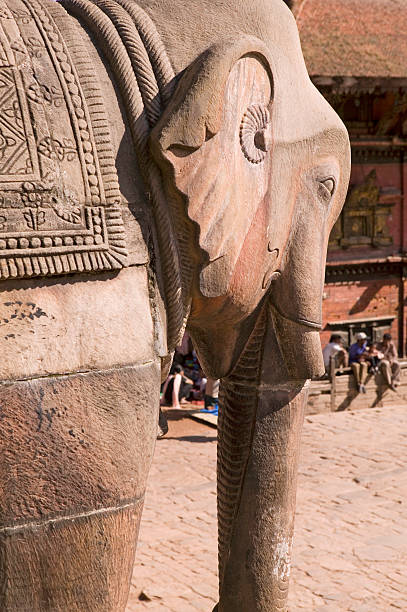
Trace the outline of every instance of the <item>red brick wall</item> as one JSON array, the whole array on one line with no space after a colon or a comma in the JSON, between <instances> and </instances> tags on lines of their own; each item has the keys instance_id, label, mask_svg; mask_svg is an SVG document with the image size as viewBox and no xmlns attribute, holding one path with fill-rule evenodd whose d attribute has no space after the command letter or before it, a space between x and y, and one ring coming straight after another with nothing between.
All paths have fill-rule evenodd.
<instances>
[{"instance_id":1,"label":"red brick wall","mask_svg":"<svg viewBox=\"0 0 407 612\"><path fill-rule=\"evenodd\" d=\"M329 340L329 336L334 332L326 327L328 323L342 320L357 319L393 315L398 317L399 295L400 279L395 276L390 276L386 279L366 280L347 282L329 283L325 285L323 305L323 330L321 334L321 341L324 346ZM396 318L392 324L391 332L397 346L398 338L398 319Z\"/></svg>"}]
</instances>

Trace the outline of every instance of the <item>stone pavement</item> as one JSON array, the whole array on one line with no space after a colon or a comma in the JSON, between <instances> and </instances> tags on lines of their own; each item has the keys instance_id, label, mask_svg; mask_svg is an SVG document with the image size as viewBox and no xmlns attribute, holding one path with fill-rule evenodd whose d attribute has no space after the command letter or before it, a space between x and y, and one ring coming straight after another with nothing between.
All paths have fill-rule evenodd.
<instances>
[{"instance_id":1,"label":"stone pavement","mask_svg":"<svg viewBox=\"0 0 407 612\"><path fill-rule=\"evenodd\" d=\"M407 406L317 415L305 418L298 492L296 527L290 595L290 612L301 610L323 612L383 612L407 609ZM190 612L199 611L211 612L217 596L216 557L216 497L215 492L216 430L183 418L180 412L177 421L171 421L168 437L158 441L142 523L138 551L127 612L158 611Z\"/></svg>"}]
</instances>

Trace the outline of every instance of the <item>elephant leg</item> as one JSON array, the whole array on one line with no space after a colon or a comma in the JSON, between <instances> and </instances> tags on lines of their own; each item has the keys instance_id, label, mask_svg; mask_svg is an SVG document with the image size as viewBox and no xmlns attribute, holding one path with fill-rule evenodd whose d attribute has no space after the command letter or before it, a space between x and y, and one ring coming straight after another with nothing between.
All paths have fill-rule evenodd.
<instances>
[{"instance_id":1,"label":"elephant leg","mask_svg":"<svg viewBox=\"0 0 407 612\"><path fill-rule=\"evenodd\" d=\"M95 372L22 381L0 385L0 417L2 432L0 447L0 515L0 609L5 612L122 612L126 607L147 477L156 440L159 399L160 365L151 363Z\"/></svg>"},{"instance_id":2,"label":"elephant leg","mask_svg":"<svg viewBox=\"0 0 407 612\"><path fill-rule=\"evenodd\" d=\"M264 342L276 342L270 322L263 313L234 372L223 384L219 430L218 471L218 491L220 600L217 608L218 612L280 612L287 610L287 601L296 494L296 482L300 437L307 391L303 383L271 384L265 372L271 368L262 366Z\"/></svg>"}]
</instances>

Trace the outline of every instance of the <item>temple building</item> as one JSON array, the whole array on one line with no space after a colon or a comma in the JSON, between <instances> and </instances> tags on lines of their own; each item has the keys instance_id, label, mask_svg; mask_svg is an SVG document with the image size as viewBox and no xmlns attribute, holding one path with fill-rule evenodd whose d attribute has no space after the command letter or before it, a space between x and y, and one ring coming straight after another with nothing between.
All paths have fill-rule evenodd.
<instances>
[{"instance_id":1,"label":"temple building","mask_svg":"<svg viewBox=\"0 0 407 612\"><path fill-rule=\"evenodd\" d=\"M334 331L340 333L349 345L358 331L365 331L372 340L380 339L384 332L391 331L401 356L406 355L407 272L407 3L402 0L287 0L296 16L307 67L313 82L342 118L349 131L352 151L352 173L345 207L331 234L329 248L323 306L323 345Z\"/></svg>"}]
</instances>

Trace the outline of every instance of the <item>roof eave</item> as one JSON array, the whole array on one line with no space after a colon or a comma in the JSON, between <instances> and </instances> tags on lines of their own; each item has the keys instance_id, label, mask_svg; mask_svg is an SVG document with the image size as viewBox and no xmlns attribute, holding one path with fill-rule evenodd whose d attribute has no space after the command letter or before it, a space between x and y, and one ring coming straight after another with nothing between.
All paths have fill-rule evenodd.
<instances>
[{"instance_id":1,"label":"roof eave","mask_svg":"<svg viewBox=\"0 0 407 612\"><path fill-rule=\"evenodd\" d=\"M373 93L378 90L383 91L394 91L407 90L407 76L402 77L386 76L358 76L311 74L310 77L312 81L319 89L323 88L330 89L336 93L340 94L357 93Z\"/></svg>"}]
</instances>

